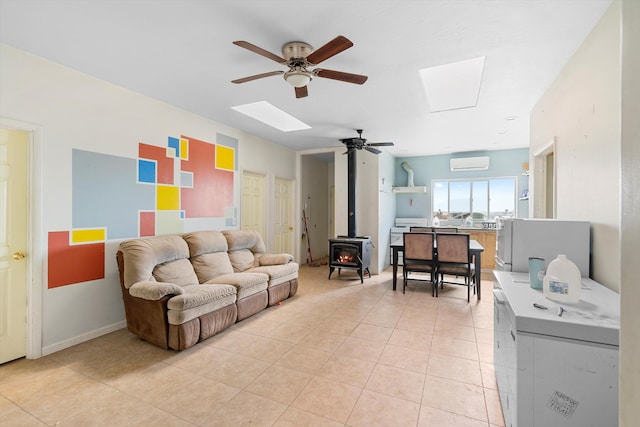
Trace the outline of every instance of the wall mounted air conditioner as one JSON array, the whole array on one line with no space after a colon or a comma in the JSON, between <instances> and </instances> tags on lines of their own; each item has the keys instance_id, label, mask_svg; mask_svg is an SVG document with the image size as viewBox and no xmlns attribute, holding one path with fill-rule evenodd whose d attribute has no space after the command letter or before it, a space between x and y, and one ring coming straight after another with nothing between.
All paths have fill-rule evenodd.
<instances>
[{"instance_id":1,"label":"wall mounted air conditioner","mask_svg":"<svg viewBox=\"0 0 640 427\"><path fill-rule=\"evenodd\" d=\"M488 170L489 166L489 156L482 156L480 157L476 157L454 158L450 159L450 169L452 172L461 171L471 171Z\"/></svg>"}]
</instances>

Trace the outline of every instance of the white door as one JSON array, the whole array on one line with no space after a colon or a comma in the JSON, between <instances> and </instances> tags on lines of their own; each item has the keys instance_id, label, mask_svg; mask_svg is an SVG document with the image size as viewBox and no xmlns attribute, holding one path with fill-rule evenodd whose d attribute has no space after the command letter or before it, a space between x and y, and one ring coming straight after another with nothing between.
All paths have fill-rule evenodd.
<instances>
[{"instance_id":1,"label":"white door","mask_svg":"<svg viewBox=\"0 0 640 427\"><path fill-rule=\"evenodd\" d=\"M259 232L266 244L265 235L265 227L266 217L265 213L266 197L266 179L264 175L247 172L243 172L242 181L241 212L241 228L247 230L253 230Z\"/></svg>"},{"instance_id":2,"label":"white door","mask_svg":"<svg viewBox=\"0 0 640 427\"><path fill-rule=\"evenodd\" d=\"M292 181L281 178L276 178L274 192L274 252L292 254L293 223L292 218Z\"/></svg>"},{"instance_id":3,"label":"white door","mask_svg":"<svg viewBox=\"0 0 640 427\"><path fill-rule=\"evenodd\" d=\"M26 260L27 236L27 160L29 134L23 131L0 129L0 364L26 355L26 334L27 288L26 284L27 264Z\"/></svg>"}]
</instances>

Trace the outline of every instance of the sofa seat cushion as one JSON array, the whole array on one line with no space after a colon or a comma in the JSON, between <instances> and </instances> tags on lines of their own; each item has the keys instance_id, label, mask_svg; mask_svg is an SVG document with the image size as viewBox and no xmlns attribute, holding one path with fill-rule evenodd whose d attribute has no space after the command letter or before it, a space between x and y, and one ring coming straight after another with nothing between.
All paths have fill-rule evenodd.
<instances>
[{"instance_id":1,"label":"sofa seat cushion","mask_svg":"<svg viewBox=\"0 0 640 427\"><path fill-rule=\"evenodd\" d=\"M168 312L168 319L170 324L179 325L194 319L200 316L231 304L235 303L237 299L237 291L235 287L230 285L191 285L183 287L184 293L173 297L167 302Z\"/></svg>"},{"instance_id":2,"label":"sofa seat cushion","mask_svg":"<svg viewBox=\"0 0 640 427\"><path fill-rule=\"evenodd\" d=\"M269 282L269 286L273 286L280 283L297 278L298 274L299 264L292 262L282 265L278 265L262 266L253 268L249 270L252 273L261 273L268 274L270 279Z\"/></svg>"},{"instance_id":3,"label":"sofa seat cushion","mask_svg":"<svg viewBox=\"0 0 640 427\"><path fill-rule=\"evenodd\" d=\"M236 288L232 286L218 285L191 285L183 287L184 293L173 297L168 301L168 308L172 310L185 310L203 305L226 297L230 295L236 295L237 293Z\"/></svg>"},{"instance_id":4,"label":"sofa seat cushion","mask_svg":"<svg viewBox=\"0 0 640 427\"><path fill-rule=\"evenodd\" d=\"M234 286L237 290L237 299L239 300L246 297L267 289L268 285L269 275L262 273L248 273L235 273L222 275L210 280L205 283L208 284L226 284Z\"/></svg>"}]
</instances>

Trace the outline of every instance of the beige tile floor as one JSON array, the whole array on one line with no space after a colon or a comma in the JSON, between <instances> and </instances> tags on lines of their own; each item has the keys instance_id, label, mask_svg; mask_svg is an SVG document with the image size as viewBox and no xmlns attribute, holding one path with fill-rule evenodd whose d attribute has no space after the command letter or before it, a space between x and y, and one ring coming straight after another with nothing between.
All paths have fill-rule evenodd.
<instances>
[{"instance_id":1,"label":"beige tile floor","mask_svg":"<svg viewBox=\"0 0 640 427\"><path fill-rule=\"evenodd\" d=\"M182 352L163 350L137 339L124 329L36 360L18 360L0 366L0 426L304 426L350 426L489 427L504 426L492 362L493 316L491 281L483 281L483 300L467 303L465 287L447 286L438 299L432 297L429 285L411 282L406 294L392 291L390 270L361 282L353 270L327 280L328 267L301 267L298 295L232 326L224 332Z\"/></svg>"}]
</instances>

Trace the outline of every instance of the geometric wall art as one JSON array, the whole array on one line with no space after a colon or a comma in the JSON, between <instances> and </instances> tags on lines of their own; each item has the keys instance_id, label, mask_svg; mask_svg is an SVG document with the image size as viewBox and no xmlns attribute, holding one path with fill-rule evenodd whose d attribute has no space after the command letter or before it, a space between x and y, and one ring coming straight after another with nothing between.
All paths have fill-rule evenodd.
<instances>
[{"instance_id":1,"label":"geometric wall art","mask_svg":"<svg viewBox=\"0 0 640 427\"><path fill-rule=\"evenodd\" d=\"M54 288L75 283L104 278L105 241L92 243L84 241L78 242L73 242L71 237L75 233L70 233L66 230L61 232L49 232L48 237L48 288Z\"/></svg>"},{"instance_id":2,"label":"geometric wall art","mask_svg":"<svg viewBox=\"0 0 640 427\"><path fill-rule=\"evenodd\" d=\"M165 147L138 143L138 157L134 159L77 149L72 150L72 230L49 232L49 288L104 278L105 241L109 240L183 233L185 220L196 218L224 218L227 225L236 224L237 209L234 205L234 175L238 168L238 140L225 135L216 134L216 144L186 136L168 137ZM79 259L83 265L78 269Z\"/></svg>"}]
</instances>

